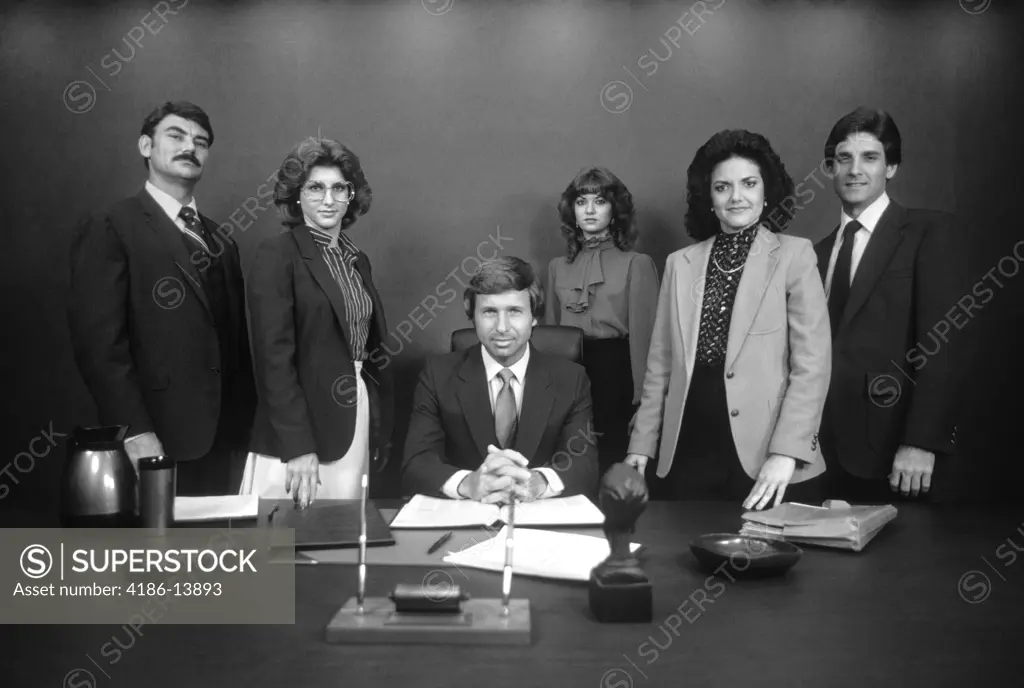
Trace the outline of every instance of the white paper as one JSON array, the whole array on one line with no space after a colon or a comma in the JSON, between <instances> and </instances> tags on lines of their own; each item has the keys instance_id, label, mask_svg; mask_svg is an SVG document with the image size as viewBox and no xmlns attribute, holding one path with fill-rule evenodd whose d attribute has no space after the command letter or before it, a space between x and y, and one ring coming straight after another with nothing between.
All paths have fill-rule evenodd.
<instances>
[{"instance_id":1,"label":"white paper","mask_svg":"<svg viewBox=\"0 0 1024 688\"><path fill-rule=\"evenodd\" d=\"M406 504L391 522L390 527L396 529L409 529L418 528L431 529L486 526L492 524L500 518L500 512L498 506L469 500L440 499L417 494Z\"/></svg>"},{"instance_id":2,"label":"white paper","mask_svg":"<svg viewBox=\"0 0 1024 688\"><path fill-rule=\"evenodd\" d=\"M603 537L566 533L544 530L514 528L513 574L564 580L587 581L593 568L605 560L610 554L609 542ZM444 556L444 562L455 566L502 572L505 561L505 539L507 527L503 527L496 536L466 549ZM640 548L640 543L631 543L631 552Z\"/></svg>"},{"instance_id":3,"label":"white paper","mask_svg":"<svg viewBox=\"0 0 1024 688\"><path fill-rule=\"evenodd\" d=\"M507 523L508 508L469 500L440 499L416 494L399 512L389 526L395 529L433 529L488 526L497 522ZM604 515L585 495L571 497L546 499L515 505L515 525L532 526L567 527L598 526L604 523Z\"/></svg>"},{"instance_id":4,"label":"white paper","mask_svg":"<svg viewBox=\"0 0 1024 688\"><path fill-rule=\"evenodd\" d=\"M175 497L174 506L174 521L189 522L252 518L257 518L259 505L259 495L223 495L194 497L182 496Z\"/></svg>"},{"instance_id":5,"label":"white paper","mask_svg":"<svg viewBox=\"0 0 1024 688\"><path fill-rule=\"evenodd\" d=\"M515 526L564 526L568 527L597 526L604 524L604 514L584 494L571 497L538 500L522 504L517 503L515 509ZM501 511L501 519L503 523L508 523L508 506Z\"/></svg>"}]
</instances>

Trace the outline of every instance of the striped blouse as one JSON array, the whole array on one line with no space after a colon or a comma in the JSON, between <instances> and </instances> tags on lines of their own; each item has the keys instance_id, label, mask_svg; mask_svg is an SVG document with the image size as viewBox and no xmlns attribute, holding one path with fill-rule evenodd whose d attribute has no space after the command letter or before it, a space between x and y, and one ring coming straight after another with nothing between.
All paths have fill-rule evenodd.
<instances>
[{"instance_id":1,"label":"striped blouse","mask_svg":"<svg viewBox=\"0 0 1024 688\"><path fill-rule=\"evenodd\" d=\"M359 250L343 232L339 232L337 244L332 246L332 236L324 231L307 225L311 235L321 252L333 277L341 290L346 306L346 318L350 337L349 346L355 360L359 361L367 359L366 345L373 308L373 302L355 266Z\"/></svg>"}]
</instances>

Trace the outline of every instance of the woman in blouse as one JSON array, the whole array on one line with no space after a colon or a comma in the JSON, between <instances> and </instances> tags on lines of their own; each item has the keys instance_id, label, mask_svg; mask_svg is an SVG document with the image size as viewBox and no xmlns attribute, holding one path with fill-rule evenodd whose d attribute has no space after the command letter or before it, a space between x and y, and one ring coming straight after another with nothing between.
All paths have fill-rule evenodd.
<instances>
[{"instance_id":1,"label":"woman in blouse","mask_svg":"<svg viewBox=\"0 0 1024 688\"><path fill-rule=\"evenodd\" d=\"M566 240L566 254L550 261L548 274L546 324L579 327L584 332L583 362L592 386L592 402L601 473L611 465L624 459L628 442L628 425L640 401L648 348L653 327L658 288L658 274L652 257L631 250L638 236L631 194L623 183L607 169L596 167L582 170L565 189L558 206L562 233Z\"/></svg>"},{"instance_id":2,"label":"woman in blouse","mask_svg":"<svg viewBox=\"0 0 1024 688\"><path fill-rule=\"evenodd\" d=\"M790 218L783 203L795 190L782 162L763 136L742 130L720 131L699 149L688 170L686 228L697 242L668 256L640 405L626 461L643 473L649 459L658 456L656 475L650 477L653 498L743 500L744 509L762 509L771 502L815 500L818 481L807 482L825 471L818 443L818 430L831 374L831 341L827 304L811 241L779 234Z\"/></svg>"},{"instance_id":3,"label":"woman in blouse","mask_svg":"<svg viewBox=\"0 0 1024 688\"><path fill-rule=\"evenodd\" d=\"M303 508L318 498L351 499L360 497L361 480L372 455L386 454L391 427L391 371L369 359L366 353L378 347L387 331L383 308L372 280L369 261L346 234L358 218L369 210L372 194L356 154L331 139L309 139L298 144L285 158L277 174L274 200L289 230L260 244L247 282L257 386L259 397L251 447L241 491L267 498L286 498L289 494Z\"/></svg>"}]
</instances>

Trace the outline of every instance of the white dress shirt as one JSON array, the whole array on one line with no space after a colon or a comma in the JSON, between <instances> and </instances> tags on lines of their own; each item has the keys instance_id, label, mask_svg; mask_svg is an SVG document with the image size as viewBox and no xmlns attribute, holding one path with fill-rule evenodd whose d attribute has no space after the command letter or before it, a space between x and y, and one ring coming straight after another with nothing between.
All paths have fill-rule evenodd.
<instances>
[{"instance_id":1,"label":"white dress shirt","mask_svg":"<svg viewBox=\"0 0 1024 688\"><path fill-rule=\"evenodd\" d=\"M481 352L488 384L489 398L493 415L497 397L504 383L499 374L505 366L496 361L481 344ZM527 346L522 357L514 364L509 367L514 376L510 383L517 407L517 414L521 416L525 381L530 354L529 346ZM564 485L554 469L545 467L536 469L547 479L547 487L541 498L557 497L564 489ZM464 499L458 492L458 486L471 471L467 470L459 470L443 485L442 492L447 496L454 499Z\"/></svg>"},{"instance_id":2,"label":"white dress shirt","mask_svg":"<svg viewBox=\"0 0 1024 688\"><path fill-rule=\"evenodd\" d=\"M890 199L884 191L883 194L864 210L857 219L862 226L853 236L853 245L851 259L850 283L852 283L860 261L882 214L890 204ZM841 215L841 221L837 238L832 251L828 266L825 285L826 297L830 295L831 284L836 262L843 242L843 233L847 224L854 220L844 211Z\"/></svg>"},{"instance_id":3,"label":"white dress shirt","mask_svg":"<svg viewBox=\"0 0 1024 688\"><path fill-rule=\"evenodd\" d=\"M180 211L183 205L174 198L148 181L144 184L146 190L160 206L174 223L183 231L186 229L184 222L179 216ZM187 205L191 208L199 215L194 196Z\"/></svg>"}]
</instances>

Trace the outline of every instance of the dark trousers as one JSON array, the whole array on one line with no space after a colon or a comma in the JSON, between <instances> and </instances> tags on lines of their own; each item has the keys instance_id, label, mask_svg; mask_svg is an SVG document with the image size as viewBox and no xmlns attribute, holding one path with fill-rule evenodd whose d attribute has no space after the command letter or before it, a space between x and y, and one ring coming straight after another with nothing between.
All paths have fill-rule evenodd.
<instances>
[{"instance_id":1,"label":"dark trousers","mask_svg":"<svg viewBox=\"0 0 1024 688\"><path fill-rule=\"evenodd\" d=\"M667 500L691 500L743 502L750 493L757 480L747 475L740 462L732 435L724 379L724 364L712 365L696 364L694 369L685 407L675 456L669 473L663 480L656 477L656 461L648 462L647 478L652 499ZM820 477L787 486L783 501L821 504L822 481ZM774 497L766 508L774 503Z\"/></svg>"},{"instance_id":2,"label":"dark trousers","mask_svg":"<svg viewBox=\"0 0 1024 688\"><path fill-rule=\"evenodd\" d=\"M237 494L241 483L242 472L248 452L245 442L240 442L239 438L248 436L249 430L238 427L239 421L231 411L233 403L228 392L233 386L227 374L221 396L222 400L217 429L212 449L205 455L193 460L177 462L176 473L176 494L182 496L204 496Z\"/></svg>"},{"instance_id":3,"label":"dark trousers","mask_svg":"<svg viewBox=\"0 0 1024 688\"><path fill-rule=\"evenodd\" d=\"M633 382L628 339L584 339L582 350L584 366L591 384L594 432L599 433L597 437L599 468L601 476L612 465L625 459L629 441L628 426L636 407L632 403L634 386Z\"/></svg>"}]
</instances>

